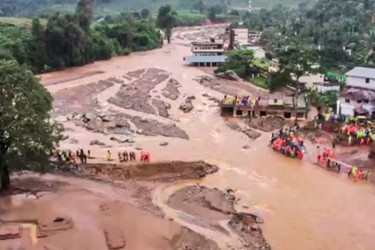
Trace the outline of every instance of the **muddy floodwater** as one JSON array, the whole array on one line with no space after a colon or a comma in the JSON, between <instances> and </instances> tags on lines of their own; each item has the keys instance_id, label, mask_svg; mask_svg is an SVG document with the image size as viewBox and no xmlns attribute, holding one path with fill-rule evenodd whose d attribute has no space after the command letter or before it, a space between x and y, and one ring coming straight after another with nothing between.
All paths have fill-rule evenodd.
<instances>
[{"instance_id":1,"label":"muddy floodwater","mask_svg":"<svg viewBox=\"0 0 375 250\"><path fill-rule=\"evenodd\" d=\"M258 139L252 141L243 134L229 128L221 117L216 104L202 95L206 94L222 99L222 93L201 85L193 79L206 74L198 68L188 67L182 58L190 54L189 41L182 40L181 34L169 44L165 44L162 48L147 52L133 53L129 56L114 58L110 60L98 62L85 66L47 74L41 76L42 81L52 94L65 89L88 84L113 77L120 78L128 72L148 68L157 68L170 73L169 77L179 81L181 94L169 110L170 118L143 113L142 117L152 118L161 122L176 121L176 125L189 136L189 140L172 137L135 135L133 145L123 145L110 140L106 135L89 131L70 122L65 122L70 139L75 139L75 144L70 140L63 141L61 147L76 149L78 147L90 148L93 155L103 159L108 148L88 145L92 139L97 139L108 145L115 155L118 150L138 147L151 152L151 161L168 160L178 160L189 161L202 160L216 165L221 169L216 173L204 178L199 184L221 189L232 188L239 199L237 210L261 214L265 221L262 227L265 237L273 249L288 250L331 249L366 250L375 249L375 215L375 190L373 186L361 183L355 183L340 175L328 172L311 164L315 156L309 150L315 146L309 144L307 156L301 161L286 158L272 151L268 146L269 134L264 132ZM98 95L98 102L119 112L121 108L105 101L115 95L121 87L113 85ZM177 107L189 95L194 95L194 109L189 113L183 113ZM173 212L167 208L162 211L173 218ZM133 116L141 114L136 110L127 110ZM168 146L160 147L160 142L167 142ZM168 186L166 192L170 192L174 187ZM181 183L174 188L181 188ZM155 200L163 199L156 196Z\"/></svg>"}]
</instances>

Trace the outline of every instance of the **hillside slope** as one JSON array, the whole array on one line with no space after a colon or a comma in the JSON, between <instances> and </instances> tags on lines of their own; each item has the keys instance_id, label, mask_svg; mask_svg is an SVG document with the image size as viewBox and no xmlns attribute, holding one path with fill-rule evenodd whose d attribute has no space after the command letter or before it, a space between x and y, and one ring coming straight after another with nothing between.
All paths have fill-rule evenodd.
<instances>
[{"instance_id":1,"label":"hillside slope","mask_svg":"<svg viewBox=\"0 0 375 250\"><path fill-rule=\"evenodd\" d=\"M65 11L72 11L79 0L0 0L0 16L45 16L56 11L64 12ZM104 15L128 11L138 11L145 8L155 11L159 7L164 4L170 4L179 10L190 10L199 0L95 0L96 9L97 15ZM253 4L255 7L266 8L271 8L279 4L280 4L290 7L296 7L303 2L311 5L317 1L315 0L253 0ZM219 4L228 6L228 9L234 8L239 9L246 9L248 5L248 0L203 0L203 3L207 6L211 6Z\"/></svg>"}]
</instances>

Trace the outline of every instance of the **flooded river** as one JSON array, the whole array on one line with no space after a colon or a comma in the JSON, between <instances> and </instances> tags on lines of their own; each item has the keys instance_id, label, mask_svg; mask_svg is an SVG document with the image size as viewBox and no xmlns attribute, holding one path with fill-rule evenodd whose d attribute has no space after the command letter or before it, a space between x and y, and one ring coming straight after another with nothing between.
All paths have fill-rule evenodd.
<instances>
[{"instance_id":1,"label":"flooded river","mask_svg":"<svg viewBox=\"0 0 375 250\"><path fill-rule=\"evenodd\" d=\"M328 172L311 164L308 156L303 161L288 159L272 151L268 146L269 134L265 133L255 141L250 141L246 136L227 127L224 121L220 118L218 109L213 103L202 97L203 92L221 98L221 93L203 87L192 79L204 74L200 69L186 66L182 58L190 53L190 48L182 45L178 41L153 51L131 54L130 56L114 58L108 61L98 62L86 66L43 75L42 82L48 82L73 75L88 74L95 72L102 72L78 79L65 81L57 84L48 85L48 89L52 92L78 85L90 83L113 76L121 76L129 71L149 67L157 67L167 71L182 84L181 92L185 95L196 95L193 113L184 114L174 107L170 111L173 118L179 121L178 125L188 133L190 140L186 140L155 137L136 137L136 145L152 152L152 160L203 160L216 164L221 168L219 172L204 179L201 183L210 187L225 188L232 188L240 199L238 207L244 211L257 212L264 217L266 223L262 226L266 238L274 249L290 250L329 249L352 250L375 249L375 240L371 238L375 233L375 196L374 186L349 181L343 176ZM73 133L79 140L80 145L87 148L91 139L100 138L110 145L111 142L102 135L90 133L83 129L76 128ZM106 149L92 148L92 154L104 156ZM160 140L170 143L167 147L159 147ZM116 143L113 150L120 149ZM63 146L69 146L68 142L63 142ZM244 145L248 145L250 149L243 149Z\"/></svg>"}]
</instances>

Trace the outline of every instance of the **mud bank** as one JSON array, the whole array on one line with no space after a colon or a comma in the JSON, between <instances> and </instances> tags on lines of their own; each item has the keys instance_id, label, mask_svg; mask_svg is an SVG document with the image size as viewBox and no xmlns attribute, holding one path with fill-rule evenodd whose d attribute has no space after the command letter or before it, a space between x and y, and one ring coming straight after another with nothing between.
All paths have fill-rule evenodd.
<instances>
[{"instance_id":1,"label":"mud bank","mask_svg":"<svg viewBox=\"0 0 375 250\"><path fill-rule=\"evenodd\" d=\"M173 162L136 164L138 163L130 164L89 164L78 168L78 171L67 171L78 177L91 178L97 180L126 180L130 179L146 181L171 182L186 179L199 179L205 177L206 175L214 173L218 171L218 167L201 161L197 162L182 162L178 161Z\"/></svg>"},{"instance_id":2,"label":"mud bank","mask_svg":"<svg viewBox=\"0 0 375 250\"><path fill-rule=\"evenodd\" d=\"M21 224L30 223L35 226L36 234L37 249L97 249L168 250L214 250L219 249L215 241L208 239L202 235L172 221L163 219L164 215L152 202L152 194L154 189L163 183L186 179L199 179L218 170L218 167L202 162L165 162L167 163L120 165L101 164L83 166L64 172L71 177L56 175L47 175L41 176L30 173L18 175L12 181L12 190L6 195L0 197L0 218L3 223L0 232L7 240L0 238L1 246L10 247L22 247L24 243L21 239L22 233L18 228ZM53 227L57 230L46 230Z\"/></svg>"},{"instance_id":3,"label":"mud bank","mask_svg":"<svg viewBox=\"0 0 375 250\"><path fill-rule=\"evenodd\" d=\"M256 224L264 222L255 215L236 212L235 207L236 199L232 190L227 190L224 192L214 188L209 188L197 185L194 186L188 186L179 190L171 195L168 200L168 205L173 208L186 213L194 217L189 219L191 223L195 223L202 227L218 231L227 235L229 235L234 232L241 238L242 249L271 249L269 244L265 241L261 228ZM226 221L229 226L227 229L221 226L222 221ZM232 229L232 232L227 231Z\"/></svg>"}]
</instances>

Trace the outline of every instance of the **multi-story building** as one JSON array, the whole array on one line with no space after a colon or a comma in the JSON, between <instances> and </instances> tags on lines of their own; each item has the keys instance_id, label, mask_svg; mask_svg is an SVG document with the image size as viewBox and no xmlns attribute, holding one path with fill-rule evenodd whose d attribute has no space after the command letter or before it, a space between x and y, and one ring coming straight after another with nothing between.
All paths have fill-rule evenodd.
<instances>
[{"instance_id":1,"label":"multi-story building","mask_svg":"<svg viewBox=\"0 0 375 250\"><path fill-rule=\"evenodd\" d=\"M230 101L224 99L220 105L221 113L222 116L229 116L249 118L256 117L260 117L277 116L282 117L288 120L304 120L307 118L308 108L305 97L301 95L295 97L295 96L286 95L282 93L275 94L267 94L257 97L257 101L255 105L252 101L253 98L249 98L247 102L243 103L243 97L237 97L237 99L230 98L229 97Z\"/></svg>"},{"instance_id":2,"label":"multi-story building","mask_svg":"<svg viewBox=\"0 0 375 250\"><path fill-rule=\"evenodd\" d=\"M370 117L375 118L375 68L357 67L346 73L346 87L342 93L339 100L340 112L343 115L348 116L352 116L365 115Z\"/></svg>"},{"instance_id":3,"label":"multi-story building","mask_svg":"<svg viewBox=\"0 0 375 250\"><path fill-rule=\"evenodd\" d=\"M237 29L233 29L234 33L234 43L240 45L247 45L249 42L249 33L247 28L235 28Z\"/></svg>"},{"instance_id":4,"label":"multi-story building","mask_svg":"<svg viewBox=\"0 0 375 250\"><path fill-rule=\"evenodd\" d=\"M212 39L208 42L204 41L202 42L196 41L197 42L192 42L191 46L191 50L193 54L192 56L188 56L184 57L185 61L195 66L217 66L223 64L227 58L224 54L224 43L221 41L216 41Z\"/></svg>"}]
</instances>

